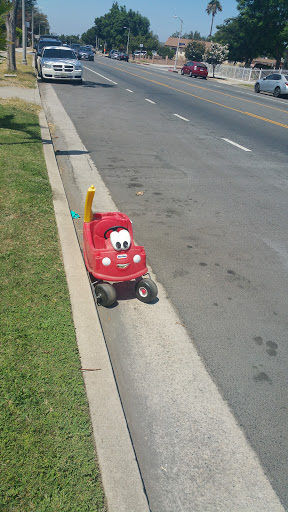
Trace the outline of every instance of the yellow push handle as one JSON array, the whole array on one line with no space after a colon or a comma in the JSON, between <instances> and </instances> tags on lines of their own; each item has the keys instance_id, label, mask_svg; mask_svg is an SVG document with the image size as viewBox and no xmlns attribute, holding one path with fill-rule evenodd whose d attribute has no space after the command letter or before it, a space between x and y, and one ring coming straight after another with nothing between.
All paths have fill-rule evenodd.
<instances>
[{"instance_id":1,"label":"yellow push handle","mask_svg":"<svg viewBox=\"0 0 288 512\"><path fill-rule=\"evenodd\" d=\"M96 189L95 188L93 184L90 188L89 187L87 193L86 197L84 215L84 222L89 222L93 220L93 216L92 207L93 200Z\"/></svg>"}]
</instances>

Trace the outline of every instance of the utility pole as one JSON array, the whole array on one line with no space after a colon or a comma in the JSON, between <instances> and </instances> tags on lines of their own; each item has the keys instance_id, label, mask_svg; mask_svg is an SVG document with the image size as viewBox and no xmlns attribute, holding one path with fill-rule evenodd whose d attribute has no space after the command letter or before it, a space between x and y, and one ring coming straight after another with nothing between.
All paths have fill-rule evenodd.
<instances>
[{"instance_id":1,"label":"utility pole","mask_svg":"<svg viewBox=\"0 0 288 512\"><path fill-rule=\"evenodd\" d=\"M22 50L23 48L22 64L23 64L27 65L26 52L26 47L27 31L25 15L25 0L22 0Z\"/></svg>"},{"instance_id":2,"label":"utility pole","mask_svg":"<svg viewBox=\"0 0 288 512\"><path fill-rule=\"evenodd\" d=\"M31 40L32 50L34 47L34 9L32 6L32 17L31 21L32 25L31 30Z\"/></svg>"},{"instance_id":3,"label":"utility pole","mask_svg":"<svg viewBox=\"0 0 288 512\"><path fill-rule=\"evenodd\" d=\"M181 22L179 35L178 40L176 54L175 62L174 66L174 70L172 71L177 72L176 69L178 56L180 40L182 31L182 27L183 21L180 17L176 16L174 16L174 18L178 18L180 21Z\"/></svg>"}]
</instances>

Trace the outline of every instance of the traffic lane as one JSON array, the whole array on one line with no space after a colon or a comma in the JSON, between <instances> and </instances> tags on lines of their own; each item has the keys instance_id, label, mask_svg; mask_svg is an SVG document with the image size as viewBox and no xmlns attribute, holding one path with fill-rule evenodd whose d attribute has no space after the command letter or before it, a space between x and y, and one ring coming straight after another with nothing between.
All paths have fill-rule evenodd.
<instances>
[{"instance_id":1,"label":"traffic lane","mask_svg":"<svg viewBox=\"0 0 288 512\"><path fill-rule=\"evenodd\" d=\"M79 123L77 114L74 121L112 194L120 210L124 211L132 218L136 240L144 245L158 277L164 284L190 333L194 334L198 349L223 393L239 419L280 493L284 493L286 473L281 466L281 457L288 452L282 424L287 420L284 409L277 409L286 404L281 376L287 375L287 360L284 343L286 315L284 305L287 301L284 259L280 261L276 249L278 240L283 240L285 224L281 215L286 211L285 198L275 196L269 164L260 162L258 155L249 155L249 160L232 148L219 148L218 141L200 132L198 127L189 126L189 135L177 119L172 122L156 109L148 109L146 104L136 104L129 99L125 103L120 89L101 89L92 104L87 105L85 115L91 122ZM64 93L63 102L69 113L68 95ZM269 355L266 351L272 350L277 343L276 356ZM137 190L143 190L143 196L136 196ZM261 230L265 231L265 242ZM264 443L262 431L266 433ZM72 98L73 109L76 101Z\"/></svg>"},{"instance_id":2,"label":"traffic lane","mask_svg":"<svg viewBox=\"0 0 288 512\"><path fill-rule=\"evenodd\" d=\"M285 254L285 227L282 216L286 210L284 193L281 204L275 195L268 202L259 171L259 180L250 178L251 167L245 172L234 156L232 171L224 165L221 157L212 145L214 164L207 164L207 158L197 152L195 139L191 182L176 173L176 165L167 170L153 168L150 173L145 166L133 167L133 173L127 175L129 162L122 178L110 168L104 170L108 185L120 209L126 211L133 220L136 239L143 243L158 279L164 284L168 294L197 345L199 352L257 452L269 476L282 498L287 501L287 436L285 436L287 420L287 327L285 307L287 300L287 272L280 251ZM153 143L141 136L141 152L154 150ZM144 201L134 196L137 190L142 190ZM279 216L272 215L275 204L279 205ZM250 194L243 193L248 185L251 189ZM263 224L270 228L263 235ZM117 158L125 159L121 151Z\"/></svg>"},{"instance_id":3,"label":"traffic lane","mask_svg":"<svg viewBox=\"0 0 288 512\"><path fill-rule=\"evenodd\" d=\"M114 76L121 80L121 73L136 77L141 78L145 81L149 80L156 83L163 80L172 87L184 86L183 93L191 91L196 94L198 92L209 91L215 93L215 98L220 104L222 99L230 98L233 100L238 99L245 106L255 105L268 111L274 111L275 115L284 113L284 119L287 112L288 114L288 106L285 100L274 98L268 95L263 96L257 95L249 91L245 91L238 87L227 87L216 84L210 80L206 81L201 79L191 79L188 77L175 75L167 72L165 77L162 73L161 77L155 70L149 70L138 67L129 67L128 62L124 65L114 63L108 64L102 62L103 71L108 70ZM216 99L219 95L219 100Z\"/></svg>"},{"instance_id":4,"label":"traffic lane","mask_svg":"<svg viewBox=\"0 0 288 512\"><path fill-rule=\"evenodd\" d=\"M259 152L263 157L271 159L277 157L277 161L285 162L287 155L287 133L288 125L280 126L274 121L264 117L266 113L258 110L258 114L247 115L238 109L237 98L230 98L230 103L234 101L233 107L219 106L215 101L202 101L197 98L167 88L155 83L136 81L120 84L122 77L113 75L114 80L118 80L117 87L121 87L129 97L129 101L139 103L139 101L154 102L156 108L164 109L167 113L179 115L193 124L202 124L201 128L206 131L211 130L211 136L216 136L222 139L226 139L225 143L234 143L242 145L244 148Z\"/></svg>"},{"instance_id":5,"label":"traffic lane","mask_svg":"<svg viewBox=\"0 0 288 512\"><path fill-rule=\"evenodd\" d=\"M226 125L226 132L230 133L234 131L237 127L233 113L236 113L238 119L243 118L244 122L240 121L242 128L242 133L247 136L245 128L245 119L246 115L248 119L249 135L249 142L251 134L257 138L256 147L263 151L267 151L272 152L285 150L287 145L285 139L286 135L284 130L288 129L286 112L281 109L269 106L268 119L266 110L260 110L262 106L252 103L255 113L244 111L238 108L237 99L232 96L227 97L231 105L218 104L220 102L206 99L187 92L181 93L177 88L176 95L174 90L152 82L147 82L145 79L143 83L139 82L133 83L129 82L123 84L123 88L134 95L139 99L142 93L146 101L152 101L159 105L166 105L168 112L171 107L173 100L177 98L177 104L174 108L186 119L205 116L205 120L210 121L215 124L219 121ZM272 132L272 127L278 126L285 129ZM220 111L224 109L233 114L232 117L225 112ZM270 141L270 146L262 142L266 140ZM113 77L119 81L121 77ZM255 119L256 123L251 122L251 119ZM202 105L201 100L208 105ZM250 132L255 129L255 134Z\"/></svg>"}]
</instances>

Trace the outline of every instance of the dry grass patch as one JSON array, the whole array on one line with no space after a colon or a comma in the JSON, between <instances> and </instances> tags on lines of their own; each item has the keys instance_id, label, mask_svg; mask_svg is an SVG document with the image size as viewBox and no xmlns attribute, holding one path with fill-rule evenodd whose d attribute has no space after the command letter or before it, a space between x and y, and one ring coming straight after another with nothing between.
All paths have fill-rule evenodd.
<instances>
[{"instance_id":1,"label":"dry grass patch","mask_svg":"<svg viewBox=\"0 0 288 512\"><path fill-rule=\"evenodd\" d=\"M0 60L0 87L7 86L19 87L36 88L36 75L34 67L34 55L27 53L27 65L22 64L22 52L16 52L16 63L17 71L13 72L7 69L7 59L3 57ZM12 75L16 75L16 77L4 75Z\"/></svg>"}]
</instances>

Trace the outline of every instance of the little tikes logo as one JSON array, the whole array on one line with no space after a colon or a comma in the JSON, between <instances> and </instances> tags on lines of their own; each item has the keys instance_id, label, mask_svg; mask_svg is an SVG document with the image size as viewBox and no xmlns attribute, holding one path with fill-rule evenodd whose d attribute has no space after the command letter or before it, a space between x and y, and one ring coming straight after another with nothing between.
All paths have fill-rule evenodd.
<instances>
[{"instance_id":1,"label":"little tikes logo","mask_svg":"<svg viewBox=\"0 0 288 512\"><path fill-rule=\"evenodd\" d=\"M127 254L118 254L117 257L117 259L126 259L127 258Z\"/></svg>"}]
</instances>

